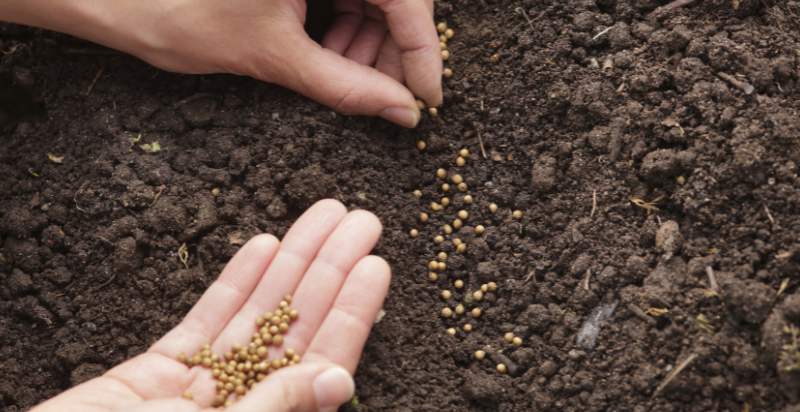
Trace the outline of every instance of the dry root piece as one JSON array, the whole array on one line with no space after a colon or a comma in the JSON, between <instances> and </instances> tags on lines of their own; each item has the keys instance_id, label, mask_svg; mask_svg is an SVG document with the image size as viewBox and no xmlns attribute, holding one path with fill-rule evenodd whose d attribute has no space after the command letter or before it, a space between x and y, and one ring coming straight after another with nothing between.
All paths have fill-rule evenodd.
<instances>
[{"instance_id":1,"label":"dry root piece","mask_svg":"<svg viewBox=\"0 0 800 412\"><path fill-rule=\"evenodd\" d=\"M291 296L287 295L275 310L258 317L256 321L256 330L251 337L250 343L244 347L236 345L222 356L212 352L209 344L203 345L197 353L188 358L185 354L179 354L177 359L190 367L198 366L210 369L215 382L216 392L212 405L216 407L229 406L242 397L257 383L265 379L269 374L287 366L301 362L301 356L291 349L285 349L282 356L270 359L269 346L280 347L283 343L283 336L289 331L290 327L299 317L299 312L291 307Z\"/></svg>"}]
</instances>

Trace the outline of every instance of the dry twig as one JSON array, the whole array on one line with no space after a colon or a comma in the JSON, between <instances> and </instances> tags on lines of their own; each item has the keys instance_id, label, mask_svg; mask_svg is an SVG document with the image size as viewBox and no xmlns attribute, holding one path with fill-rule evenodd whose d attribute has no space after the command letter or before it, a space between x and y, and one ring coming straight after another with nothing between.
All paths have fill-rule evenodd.
<instances>
[{"instance_id":1,"label":"dry twig","mask_svg":"<svg viewBox=\"0 0 800 412\"><path fill-rule=\"evenodd\" d=\"M672 370L659 385L654 392L652 396L655 397L659 395L685 368L699 356L694 353L692 353Z\"/></svg>"}]
</instances>

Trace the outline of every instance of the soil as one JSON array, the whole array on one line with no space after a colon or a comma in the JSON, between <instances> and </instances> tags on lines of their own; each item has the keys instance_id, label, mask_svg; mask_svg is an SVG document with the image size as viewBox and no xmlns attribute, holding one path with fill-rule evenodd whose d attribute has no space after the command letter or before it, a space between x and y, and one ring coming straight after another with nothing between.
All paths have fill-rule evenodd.
<instances>
[{"instance_id":1,"label":"soil","mask_svg":"<svg viewBox=\"0 0 800 412\"><path fill-rule=\"evenodd\" d=\"M800 1L708 0L669 10L655 0L540 1L438 1L436 13L458 31L450 46L455 76L447 81L446 106L413 132L373 119L343 117L283 89L232 76L185 76L163 73L131 58L59 35L11 26L0 26L0 182L5 189L0 197L0 368L8 378L0 382L0 410L21 411L142 351L180 320L244 240L261 231L281 235L304 208L325 195L379 214L387 229L376 251L390 261L395 272L383 319L375 326L357 373L357 399L344 410L650 411L797 411L800 406L800 372L791 365L790 332L800 326L800 179L797 174L800 157ZM437 194L436 167L450 167L462 146L473 152L462 172L476 201L467 225L485 224L482 238L461 229L469 250L447 261L472 290L490 280L500 287L479 303L484 312L471 333L445 334L465 321L442 320L439 293L453 279L427 280L426 262L439 250L430 239L455 208L421 226L415 218ZM508 330L524 339L522 347L511 346L501 339ZM185 243L190 255L185 267L176 252ZM159 152L146 152L140 144L159 142ZM483 362L471 358L476 348L488 351ZM495 372L498 361L508 365L508 375ZM429 147L420 154L415 140L424 139ZM410 194L418 187L426 193L420 201ZM513 209L525 211L522 219L511 219ZM407 233L414 226L422 233L413 240ZM486 207L492 201L500 206L494 215Z\"/></svg>"}]
</instances>

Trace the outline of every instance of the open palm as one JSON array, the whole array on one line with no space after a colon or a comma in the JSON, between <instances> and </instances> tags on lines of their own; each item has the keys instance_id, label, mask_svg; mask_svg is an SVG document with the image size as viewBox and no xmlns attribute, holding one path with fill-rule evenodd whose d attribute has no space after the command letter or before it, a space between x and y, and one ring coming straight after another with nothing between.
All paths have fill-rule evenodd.
<instances>
[{"instance_id":1,"label":"open palm","mask_svg":"<svg viewBox=\"0 0 800 412\"><path fill-rule=\"evenodd\" d=\"M280 242L272 235L257 235L241 248L181 323L157 342L146 352L110 370L105 374L76 387L38 406L34 411L148 411L199 411L209 407L214 397L214 382L209 371L199 367L189 368L176 360L179 353L193 353L208 342L215 353L224 353L233 345L247 343L254 330L255 319L261 314L276 307L284 295L293 294L293 307L301 314L285 337L284 346L304 355L302 362L271 374L231 407L231 411L288 411L333 410L353 394L353 385L350 376L356 367L367 337L388 290L391 270L383 259L368 255L381 235L381 224L375 216L365 211L348 212L342 204L334 200L324 200L317 203L302 215ZM192 401L180 398L187 391L193 395Z\"/></svg>"}]
</instances>

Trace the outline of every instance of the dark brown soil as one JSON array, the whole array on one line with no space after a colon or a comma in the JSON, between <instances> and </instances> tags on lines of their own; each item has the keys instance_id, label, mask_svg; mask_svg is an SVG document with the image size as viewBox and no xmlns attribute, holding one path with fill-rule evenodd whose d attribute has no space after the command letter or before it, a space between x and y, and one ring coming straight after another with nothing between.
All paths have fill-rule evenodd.
<instances>
[{"instance_id":1,"label":"dark brown soil","mask_svg":"<svg viewBox=\"0 0 800 412\"><path fill-rule=\"evenodd\" d=\"M713 0L665 12L655 10L667 2L650 0L542 1L440 1L437 14L458 30L450 46L455 77L449 81L440 119L408 132L373 119L345 118L282 89L230 76L195 77L166 74L126 57L57 35L7 26L0 28L0 183L0 366L0 410L20 411L140 352L179 321L242 241L259 232L281 233L313 200L332 195L352 207L373 209L387 226L378 251L392 263L395 275L383 320L376 325L357 375L358 399L348 410L469 410L796 411L800 400L800 377L780 354L792 327L800 327L800 118L800 3ZM469 290L492 279L500 286L481 303L484 313L472 333L447 336L438 293L450 281L428 282L425 264L439 250L430 240L444 219L435 213L427 226L415 222L436 191L435 168L452 166L456 150L466 145L474 154L462 171L476 199L468 224L486 224L486 235L469 239L468 253L449 259L450 273L462 274ZM583 323L600 304L617 306L601 327L593 350L575 340ZM519 349L501 340L507 330L525 338ZM693 360L662 389L656 389L686 359ZM188 270L176 253L185 241L189 251ZM147 154L138 145L158 141L163 149ZM479 363L470 355L481 347L490 354ZM495 362L508 363L509 375L495 373ZM413 142L425 138L429 149L420 155ZM718 293L712 293L706 267L713 271ZM509 218L513 208L526 212L520 221ZM48 160L47 153L64 156L62 165ZM485 206L491 201L501 207L493 216ZM418 187L426 193L421 201L410 195ZM407 236L413 226L422 230L418 239ZM479 155L481 138L488 158Z\"/></svg>"}]
</instances>

